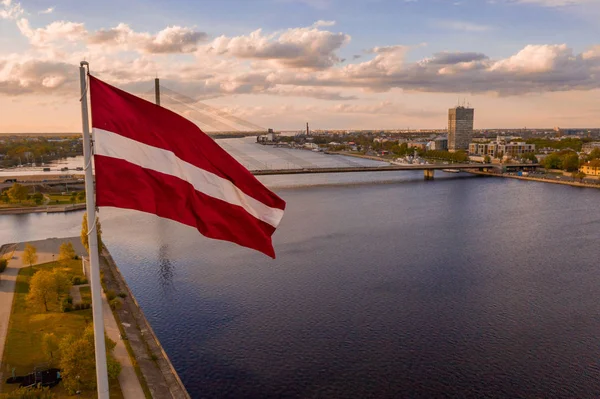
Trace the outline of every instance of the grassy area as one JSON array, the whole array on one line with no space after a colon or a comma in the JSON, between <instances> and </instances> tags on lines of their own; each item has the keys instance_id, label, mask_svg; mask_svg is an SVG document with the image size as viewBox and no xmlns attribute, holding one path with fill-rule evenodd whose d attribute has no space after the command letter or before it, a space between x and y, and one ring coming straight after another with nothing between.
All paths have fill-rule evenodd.
<instances>
[{"instance_id":1,"label":"grassy area","mask_svg":"<svg viewBox=\"0 0 600 399\"><path fill-rule=\"evenodd\" d=\"M47 205L71 204L84 203L86 199L79 201L76 196L75 198L75 202L71 201L72 197L71 194L67 195L57 194L46 194L47 198L48 196L50 200Z\"/></svg>"},{"instance_id":2,"label":"grassy area","mask_svg":"<svg viewBox=\"0 0 600 399\"><path fill-rule=\"evenodd\" d=\"M53 333L60 339L69 334L76 335L81 333L87 324L92 322L92 313L90 309L61 313L57 305L48 312L33 307L27 303L26 296L29 290L29 283L31 276L30 267L21 269L17 278L15 294L4 353L3 363L8 370L14 368L17 375L23 375L31 372L34 366L51 362L44 353L42 345L42 338L45 333ZM34 266L32 271L59 269L72 276L82 276L80 261L74 260L65 264L54 262ZM123 398L118 381L111 382L110 386L111 398ZM52 390L57 398L67 398L71 397L60 384ZM17 385L9 385L2 382L2 392L7 392L16 389ZM95 392L83 392L81 398L95 398Z\"/></svg>"},{"instance_id":3,"label":"grassy area","mask_svg":"<svg viewBox=\"0 0 600 399\"><path fill-rule=\"evenodd\" d=\"M90 287L88 286L86 287L79 287L81 297L83 302L91 303L92 302L91 291Z\"/></svg>"}]
</instances>

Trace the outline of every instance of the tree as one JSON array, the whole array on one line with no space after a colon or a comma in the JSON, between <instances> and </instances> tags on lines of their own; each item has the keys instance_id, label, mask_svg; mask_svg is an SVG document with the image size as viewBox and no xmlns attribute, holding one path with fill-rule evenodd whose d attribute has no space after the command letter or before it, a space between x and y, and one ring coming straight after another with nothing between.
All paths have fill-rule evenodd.
<instances>
[{"instance_id":1,"label":"tree","mask_svg":"<svg viewBox=\"0 0 600 399\"><path fill-rule=\"evenodd\" d=\"M55 302L58 302L59 297L57 292L55 279L52 272L45 270L38 271L31 279L29 293L27 296L27 300L35 305L43 305L46 312L49 311L48 304Z\"/></svg>"},{"instance_id":2,"label":"tree","mask_svg":"<svg viewBox=\"0 0 600 399\"><path fill-rule=\"evenodd\" d=\"M577 171L579 168L579 158L576 152L568 152L562 156L562 165L563 169L570 172Z\"/></svg>"},{"instance_id":3,"label":"tree","mask_svg":"<svg viewBox=\"0 0 600 399\"><path fill-rule=\"evenodd\" d=\"M62 262L66 262L76 257L76 253L74 249L73 244L70 242L65 242L60 245L59 252L59 260Z\"/></svg>"},{"instance_id":4,"label":"tree","mask_svg":"<svg viewBox=\"0 0 600 399\"><path fill-rule=\"evenodd\" d=\"M44 198L42 193L36 192L38 193L33 194L32 198L38 206L39 205L42 203L43 199Z\"/></svg>"},{"instance_id":5,"label":"tree","mask_svg":"<svg viewBox=\"0 0 600 399\"><path fill-rule=\"evenodd\" d=\"M560 156L556 153L552 153L548 155L543 159L542 164L543 165L545 169L562 169L562 160Z\"/></svg>"},{"instance_id":6,"label":"tree","mask_svg":"<svg viewBox=\"0 0 600 399\"><path fill-rule=\"evenodd\" d=\"M14 183L12 187L8 190L7 194L10 200L13 201L20 202L28 198L28 188L18 183Z\"/></svg>"},{"instance_id":7,"label":"tree","mask_svg":"<svg viewBox=\"0 0 600 399\"><path fill-rule=\"evenodd\" d=\"M89 255L89 246L88 233L87 212L84 212L83 216L81 233L80 238L81 236L81 241ZM98 250L100 251L103 245L101 238L102 231L100 222L97 216L96 218L96 225L98 245Z\"/></svg>"},{"instance_id":8,"label":"tree","mask_svg":"<svg viewBox=\"0 0 600 399\"><path fill-rule=\"evenodd\" d=\"M594 148L586 158L587 161L591 161L595 159L600 159L600 148Z\"/></svg>"},{"instance_id":9,"label":"tree","mask_svg":"<svg viewBox=\"0 0 600 399\"><path fill-rule=\"evenodd\" d=\"M85 201L86 197L85 199L85 191L80 191L77 195L77 200L81 202Z\"/></svg>"},{"instance_id":10,"label":"tree","mask_svg":"<svg viewBox=\"0 0 600 399\"><path fill-rule=\"evenodd\" d=\"M23 264L31 266L36 263L38 259L37 252L37 248L34 246L30 244L26 244L24 249L23 256Z\"/></svg>"},{"instance_id":11,"label":"tree","mask_svg":"<svg viewBox=\"0 0 600 399\"><path fill-rule=\"evenodd\" d=\"M529 160L530 161L533 163L537 163L538 161L538 160L534 153L528 152L530 153L524 153L521 155L521 159L525 161Z\"/></svg>"},{"instance_id":12,"label":"tree","mask_svg":"<svg viewBox=\"0 0 600 399\"><path fill-rule=\"evenodd\" d=\"M67 296L71 287L71 282L66 274L58 270L51 272L47 270L40 270L31 278L29 294L28 293L27 300L33 304L39 306L43 305L46 312L49 311L49 305L53 303L58 305L62 297Z\"/></svg>"},{"instance_id":13,"label":"tree","mask_svg":"<svg viewBox=\"0 0 600 399\"><path fill-rule=\"evenodd\" d=\"M583 172L580 172L576 171L572 173L572 175L573 179L577 179L580 180L581 183L583 180L587 175Z\"/></svg>"},{"instance_id":14,"label":"tree","mask_svg":"<svg viewBox=\"0 0 600 399\"><path fill-rule=\"evenodd\" d=\"M50 363L55 364L55 362L58 362L59 353L58 351L60 342L56 336L52 333L45 333L42 338L42 347L47 356L50 360Z\"/></svg>"},{"instance_id":15,"label":"tree","mask_svg":"<svg viewBox=\"0 0 600 399\"><path fill-rule=\"evenodd\" d=\"M65 388L71 392L79 390L94 390L96 386L94 343L94 336L93 327L91 324L87 326L82 335L76 338L70 335L66 336L60 343L59 349L60 353L60 367L62 374L62 380ZM120 373L121 367L111 353L116 343L105 336L107 355L107 366L109 379L116 379Z\"/></svg>"},{"instance_id":16,"label":"tree","mask_svg":"<svg viewBox=\"0 0 600 399\"><path fill-rule=\"evenodd\" d=\"M488 155L487 154L484 158L484 163L490 163L491 161L491 157Z\"/></svg>"}]
</instances>

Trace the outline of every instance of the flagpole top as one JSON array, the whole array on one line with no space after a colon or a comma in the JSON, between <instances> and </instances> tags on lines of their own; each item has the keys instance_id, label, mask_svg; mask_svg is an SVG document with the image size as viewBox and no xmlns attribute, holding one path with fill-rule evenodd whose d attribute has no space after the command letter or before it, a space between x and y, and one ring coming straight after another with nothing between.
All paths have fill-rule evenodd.
<instances>
[{"instance_id":1,"label":"flagpole top","mask_svg":"<svg viewBox=\"0 0 600 399\"><path fill-rule=\"evenodd\" d=\"M80 64L81 67L85 66L84 65L89 67L89 63L86 61L81 61Z\"/></svg>"}]
</instances>

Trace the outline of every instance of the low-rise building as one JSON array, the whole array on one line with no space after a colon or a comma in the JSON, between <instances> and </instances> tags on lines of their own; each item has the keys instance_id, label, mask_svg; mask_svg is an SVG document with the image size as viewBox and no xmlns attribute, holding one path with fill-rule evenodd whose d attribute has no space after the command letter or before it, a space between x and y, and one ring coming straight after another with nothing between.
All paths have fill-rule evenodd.
<instances>
[{"instance_id":1,"label":"low-rise building","mask_svg":"<svg viewBox=\"0 0 600 399\"><path fill-rule=\"evenodd\" d=\"M597 148L600 149L600 142L587 142L589 143L584 143L582 146L582 152L586 153L587 154L591 153L592 151L593 150Z\"/></svg>"},{"instance_id":2,"label":"low-rise building","mask_svg":"<svg viewBox=\"0 0 600 399\"><path fill-rule=\"evenodd\" d=\"M580 167L579 171L584 173L589 176L600 176L600 160L596 159L589 162L588 162Z\"/></svg>"},{"instance_id":3,"label":"low-rise building","mask_svg":"<svg viewBox=\"0 0 600 399\"><path fill-rule=\"evenodd\" d=\"M504 156L516 157L528 153L535 153L535 145L522 142L511 141L509 142L504 139L506 138L498 137L495 141L487 143L478 143L474 142L469 144L469 154L483 156L487 155L493 158Z\"/></svg>"}]
</instances>

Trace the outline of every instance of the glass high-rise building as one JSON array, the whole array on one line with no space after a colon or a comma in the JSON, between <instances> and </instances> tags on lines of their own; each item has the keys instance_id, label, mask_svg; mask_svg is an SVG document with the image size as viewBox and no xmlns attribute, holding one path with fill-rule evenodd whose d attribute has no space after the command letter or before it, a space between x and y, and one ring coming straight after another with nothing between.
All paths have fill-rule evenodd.
<instances>
[{"instance_id":1,"label":"glass high-rise building","mask_svg":"<svg viewBox=\"0 0 600 399\"><path fill-rule=\"evenodd\" d=\"M457 106L457 107L449 109L448 116L448 150L452 152L460 150L468 150L473 134L474 109L461 106Z\"/></svg>"}]
</instances>

